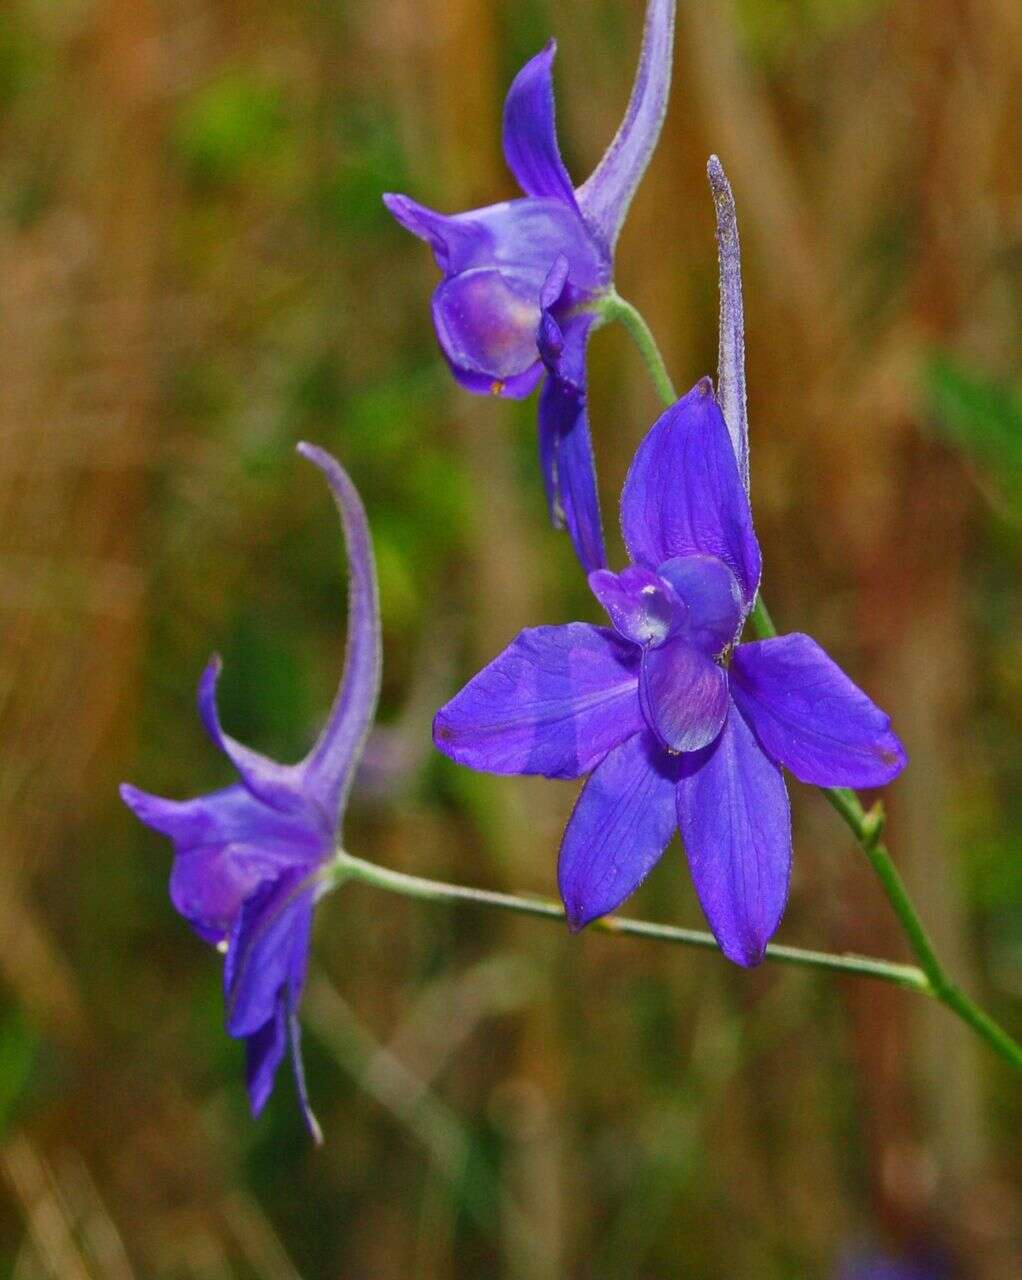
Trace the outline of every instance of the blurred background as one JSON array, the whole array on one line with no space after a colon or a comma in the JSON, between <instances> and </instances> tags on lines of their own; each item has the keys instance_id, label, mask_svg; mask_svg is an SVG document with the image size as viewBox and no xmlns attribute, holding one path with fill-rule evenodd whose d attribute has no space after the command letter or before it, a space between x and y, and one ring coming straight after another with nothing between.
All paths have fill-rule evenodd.
<instances>
[{"instance_id":1,"label":"blurred background","mask_svg":"<svg viewBox=\"0 0 1022 1280\"><path fill-rule=\"evenodd\" d=\"M321 904L304 1019L309 1083L328 1142L308 1143L286 1073L260 1122L246 1114L240 1046L223 1035L219 958L190 935L165 896L171 849L118 804L119 780L181 798L229 779L194 715L194 685L211 650L224 653L223 716L237 737L283 759L297 759L316 732L342 666L345 594L340 534L326 488L292 448L303 437L337 452L362 490L376 539L385 630L383 715L346 822L351 851L407 870L522 892L553 893L556 851L574 785L471 775L431 751L432 710L525 624L597 618L566 538L547 529L535 457L534 407L468 397L448 379L429 327L430 254L386 217L379 195L398 189L451 212L513 195L498 143L502 97L518 65L556 34L558 117L568 168L581 181L617 127L634 73L644 5L630 0L2 0L0 51L0 1275L32 1279L363 1277L826 1280L848 1250L930 1251L963 1280L1016 1280L1022 1273L1020 1082L945 1013L893 988L767 967L745 974L710 956L346 889ZM704 160L719 151L737 192L745 261L754 501L777 624L813 633L895 718L913 765L888 793L891 845L951 971L1017 1034L1022 1030L1022 147L1022 10L1015 0L681 0L673 100L661 146L621 239L616 281L653 323L679 388L716 368L716 258ZM794 785L796 865L783 942L907 958L885 902L843 827L817 793ZM591 345L593 415L608 526L627 463L658 405L624 332L603 330ZM693 925L700 915L676 845L627 910Z\"/></svg>"}]
</instances>

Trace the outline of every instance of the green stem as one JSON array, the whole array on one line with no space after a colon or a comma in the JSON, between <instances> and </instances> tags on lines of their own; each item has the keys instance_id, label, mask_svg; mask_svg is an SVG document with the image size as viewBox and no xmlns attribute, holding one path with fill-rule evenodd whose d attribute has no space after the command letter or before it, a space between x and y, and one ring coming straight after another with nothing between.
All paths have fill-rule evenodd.
<instances>
[{"instance_id":1,"label":"green stem","mask_svg":"<svg viewBox=\"0 0 1022 1280\"><path fill-rule=\"evenodd\" d=\"M883 829L883 811L879 803L867 813L855 792L847 788L822 788L823 793L851 830L869 860L900 923L919 968L925 979L925 984L906 983L935 997L965 1022L1001 1056L1022 1072L1022 1047L948 978L897 869L880 837ZM625 325L644 359L653 382L666 408L675 402L676 393L655 339L647 323L634 307L613 293L602 305L600 314L608 320L619 320ZM758 595L748 618L758 639L772 639L778 634L762 595Z\"/></svg>"},{"instance_id":2,"label":"green stem","mask_svg":"<svg viewBox=\"0 0 1022 1280\"><path fill-rule=\"evenodd\" d=\"M749 619L758 639L776 638L777 632L768 609L761 596L757 594Z\"/></svg>"},{"instance_id":3,"label":"green stem","mask_svg":"<svg viewBox=\"0 0 1022 1280\"><path fill-rule=\"evenodd\" d=\"M883 828L883 813L879 803L867 812L854 792L844 788L821 788L829 801L845 820L868 858L902 927L912 951L927 979L931 993L967 1024L1003 1058L1022 1073L1022 1046L965 994L947 975L901 876L880 836Z\"/></svg>"},{"instance_id":4,"label":"green stem","mask_svg":"<svg viewBox=\"0 0 1022 1280\"><path fill-rule=\"evenodd\" d=\"M565 912L560 904L549 900L519 896L438 881L395 871L356 857L344 851L338 851L334 860L323 869L322 877L331 889L348 880L358 880L382 890L431 902L461 903L565 923ZM922 969L872 958L845 954L838 955L772 944L766 950L765 960L794 966L876 979L931 995L930 984ZM595 922L589 928L600 931L719 952L718 943L710 933L609 915Z\"/></svg>"},{"instance_id":5,"label":"green stem","mask_svg":"<svg viewBox=\"0 0 1022 1280\"><path fill-rule=\"evenodd\" d=\"M628 331L643 358L658 393L668 408L678 397L671 378L652 332L644 318L636 308L618 295L616 291L612 291L599 302L598 311L602 322L619 321Z\"/></svg>"}]
</instances>

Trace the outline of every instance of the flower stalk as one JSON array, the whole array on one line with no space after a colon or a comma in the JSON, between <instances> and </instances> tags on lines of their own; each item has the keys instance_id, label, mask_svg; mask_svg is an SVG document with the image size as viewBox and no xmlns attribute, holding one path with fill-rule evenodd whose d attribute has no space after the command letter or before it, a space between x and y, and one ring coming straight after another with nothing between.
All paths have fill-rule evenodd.
<instances>
[{"instance_id":1,"label":"flower stalk","mask_svg":"<svg viewBox=\"0 0 1022 1280\"><path fill-rule=\"evenodd\" d=\"M323 867L320 876L325 892L349 881L360 881L381 890L424 901L466 904L564 923L565 911L560 903L548 899L515 895L444 882L400 872L359 858L339 849L333 861ZM853 954L833 954L775 944L766 947L765 960L781 964L879 980L926 994L933 994L928 978L921 968ZM596 920L589 926L590 930L719 952L719 944L709 932L610 915Z\"/></svg>"},{"instance_id":2,"label":"flower stalk","mask_svg":"<svg viewBox=\"0 0 1022 1280\"><path fill-rule=\"evenodd\" d=\"M643 358L656 390L666 406L672 405L679 398L652 331L638 309L619 295L616 290L611 289L599 302L595 309L602 323L619 322L626 328Z\"/></svg>"},{"instance_id":3,"label":"flower stalk","mask_svg":"<svg viewBox=\"0 0 1022 1280\"><path fill-rule=\"evenodd\" d=\"M883 827L883 810L879 804L867 812L853 789L838 787L820 787L824 795L845 822L866 855L901 926L919 969L901 965L902 978L894 978L885 973L841 966L842 971L883 978L934 997L955 1014L1016 1070L1022 1072L1022 1046L987 1014L948 977L897 868L881 838ZM627 329L645 363L651 379L666 408L676 401L675 389L652 331L637 309L615 293L603 303L602 314L607 321L618 320ZM758 595L748 620L758 639L771 639L778 634L762 595ZM767 958L780 959L776 952L795 950L771 945L767 950ZM849 957L802 953L835 962ZM835 970L838 965L813 963L813 967ZM885 969L900 967L877 961L868 961ZM923 981L905 979L905 973L922 976ZM789 955L787 963L810 964L807 959L791 960Z\"/></svg>"}]
</instances>

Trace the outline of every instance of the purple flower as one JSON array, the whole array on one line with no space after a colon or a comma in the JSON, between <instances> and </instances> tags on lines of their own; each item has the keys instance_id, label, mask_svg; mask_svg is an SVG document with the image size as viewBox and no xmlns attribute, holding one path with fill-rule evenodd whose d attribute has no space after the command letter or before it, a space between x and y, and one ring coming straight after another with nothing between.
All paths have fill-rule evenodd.
<instances>
[{"instance_id":1,"label":"purple flower","mask_svg":"<svg viewBox=\"0 0 1022 1280\"><path fill-rule=\"evenodd\" d=\"M758 964L782 916L788 892L791 850L789 805L781 765L808 784L876 787L892 780L907 760L887 718L808 636L797 634L742 645L737 642L757 592L762 564L746 491L725 422L706 378L659 418L637 451L622 491L620 522L632 564L618 575L602 568L589 574L590 586L612 621L614 630L579 623L526 630L437 714L433 730L436 747L458 762L489 772L568 778L589 774L563 836L558 883L570 925L576 930L620 905L659 860L676 827L680 829L701 906L724 953L740 965Z\"/></svg>"},{"instance_id":2,"label":"purple flower","mask_svg":"<svg viewBox=\"0 0 1022 1280\"><path fill-rule=\"evenodd\" d=\"M349 562L348 643L343 677L326 725L308 755L297 765L281 765L238 743L221 729L215 701L221 661L215 656L201 677L198 693L199 714L209 735L234 766L240 780L225 789L187 801L166 800L124 784L121 798L143 822L172 840L175 854L170 883L171 902L201 938L225 952L224 979L227 1033L246 1042L248 1091L253 1114L260 1114L272 1090L275 1074L289 1045L302 1111L316 1139L320 1132L308 1104L301 1061L297 1012L305 977L314 904L322 886L318 872L340 842L342 818L354 773L374 716L380 681L380 624L372 547L364 510L351 480L329 453L302 443L297 450L323 472L333 492L343 523Z\"/></svg>"},{"instance_id":3,"label":"purple flower","mask_svg":"<svg viewBox=\"0 0 1022 1280\"><path fill-rule=\"evenodd\" d=\"M385 195L387 208L404 227L430 244L443 278L433 297L433 318L440 345L457 380L472 392L522 398L545 379L539 405L540 456L552 519L557 527L567 526L578 556L587 571L604 566L605 558L586 402L586 346L597 315L588 306L611 291L614 244L637 186L649 162L663 122L670 88L675 0L649 0L639 70L623 123L592 176L576 190L562 160L556 135L552 81L553 41L518 72L505 103L503 137L506 160L526 197L452 216L441 215L401 195Z\"/></svg>"}]
</instances>

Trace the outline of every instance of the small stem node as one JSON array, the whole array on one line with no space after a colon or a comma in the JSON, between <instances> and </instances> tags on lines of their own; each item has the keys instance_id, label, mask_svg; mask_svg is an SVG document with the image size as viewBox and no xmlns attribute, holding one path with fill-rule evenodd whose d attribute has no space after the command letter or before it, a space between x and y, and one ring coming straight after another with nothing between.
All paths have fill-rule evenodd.
<instances>
[{"instance_id":1,"label":"small stem node","mask_svg":"<svg viewBox=\"0 0 1022 1280\"><path fill-rule=\"evenodd\" d=\"M878 799L864 816L862 824L861 840L864 851L868 852L878 844L886 826L886 816L882 800Z\"/></svg>"}]
</instances>

